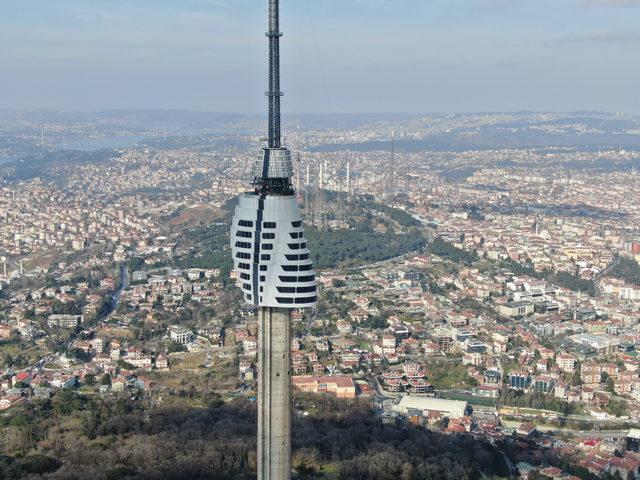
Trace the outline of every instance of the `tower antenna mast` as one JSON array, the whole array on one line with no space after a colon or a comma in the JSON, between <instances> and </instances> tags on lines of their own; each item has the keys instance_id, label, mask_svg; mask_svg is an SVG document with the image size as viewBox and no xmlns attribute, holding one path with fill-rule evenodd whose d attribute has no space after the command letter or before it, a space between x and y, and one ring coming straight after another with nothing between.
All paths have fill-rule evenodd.
<instances>
[{"instance_id":1,"label":"tower antenna mast","mask_svg":"<svg viewBox=\"0 0 640 480\"><path fill-rule=\"evenodd\" d=\"M280 98L283 94L280 90L280 50L279 45L282 34L279 30L279 0L269 0L269 16L268 21L269 29L266 35L269 37L269 91L267 92L268 100L268 111L269 119L268 144L269 148L281 148L281 125Z\"/></svg>"}]
</instances>

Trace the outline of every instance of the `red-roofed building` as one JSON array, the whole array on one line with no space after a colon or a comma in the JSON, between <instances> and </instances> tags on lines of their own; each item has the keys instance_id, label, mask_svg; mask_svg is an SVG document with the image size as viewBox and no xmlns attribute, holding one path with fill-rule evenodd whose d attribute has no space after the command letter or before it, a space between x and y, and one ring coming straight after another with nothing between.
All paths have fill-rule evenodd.
<instances>
[{"instance_id":1,"label":"red-roofed building","mask_svg":"<svg viewBox=\"0 0 640 480\"><path fill-rule=\"evenodd\" d=\"M29 373L25 372L20 372L14 376L16 382L27 382L31 379L31 375Z\"/></svg>"},{"instance_id":2,"label":"red-roofed building","mask_svg":"<svg viewBox=\"0 0 640 480\"><path fill-rule=\"evenodd\" d=\"M626 458L612 457L609 463L608 473L612 475L618 474L623 480L634 479L638 478L640 463L636 459Z\"/></svg>"},{"instance_id":3,"label":"red-roofed building","mask_svg":"<svg viewBox=\"0 0 640 480\"><path fill-rule=\"evenodd\" d=\"M19 404L26 402L26 398L18 394L8 395L4 397L0 398L0 410L5 410Z\"/></svg>"},{"instance_id":4,"label":"red-roofed building","mask_svg":"<svg viewBox=\"0 0 640 480\"><path fill-rule=\"evenodd\" d=\"M0 338L6 339L11 337L12 327L6 324L0 324Z\"/></svg>"},{"instance_id":5,"label":"red-roofed building","mask_svg":"<svg viewBox=\"0 0 640 480\"><path fill-rule=\"evenodd\" d=\"M525 437L529 437L534 435L537 431L537 429L535 425L528 423L524 423L520 425L519 425L516 431L517 434Z\"/></svg>"},{"instance_id":6,"label":"red-roofed building","mask_svg":"<svg viewBox=\"0 0 640 480\"><path fill-rule=\"evenodd\" d=\"M335 395L339 398L355 398L356 394L356 389L352 378L347 376L320 376L303 375L292 377L292 381L293 387L305 392L322 393L331 393Z\"/></svg>"},{"instance_id":7,"label":"red-roofed building","mask_svg":"<svg viewBox=\"0 0 640 480\"><path fill-rule=\"evenodd\" d=\"M561 478L563 474L563 471L559 468L551 466L541 469L539 472L540 475L546 478L556 480Z\"/></svg>"}]
</instances>

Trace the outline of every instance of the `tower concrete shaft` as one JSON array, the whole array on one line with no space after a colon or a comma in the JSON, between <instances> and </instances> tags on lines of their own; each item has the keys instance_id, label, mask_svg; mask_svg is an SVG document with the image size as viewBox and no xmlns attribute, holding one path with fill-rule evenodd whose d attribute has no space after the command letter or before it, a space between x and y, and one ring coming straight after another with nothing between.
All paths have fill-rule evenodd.
<instances>
[{"instance_id":1,"label":"tower concrete shaft","mask_svg":"<svg viewBox=\"0 0 640 480\"><path fill-rule=\"evenodd\" d=\"M291 310L271 307L261 307L259 312L258 341L259 345L258 376L258 480L289 480L291 476L291 375L290 371L291 325Z\"/></svg>"}]
</instances>

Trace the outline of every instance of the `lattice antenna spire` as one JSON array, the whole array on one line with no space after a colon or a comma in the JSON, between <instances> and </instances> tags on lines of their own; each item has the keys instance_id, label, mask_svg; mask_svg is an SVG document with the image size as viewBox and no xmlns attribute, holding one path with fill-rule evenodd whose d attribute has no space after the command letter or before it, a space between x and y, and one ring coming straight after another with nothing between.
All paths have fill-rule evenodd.
<instances>
[{"instance_id":1,"label":"lattice antenna spire","mask_svg":"<svg viewBox=\"0 0 640 480\"><path fill-rule=\"evenodd\" d=\"M268 148L281 148L281 129L280 98L283 94L280 90L280 56L279 45L282 34L279 30L279 0L269 0L269 29L266 34L269 40L269 90L267 94L269 101L269 105Z\"/></svg>"}]
</instances>

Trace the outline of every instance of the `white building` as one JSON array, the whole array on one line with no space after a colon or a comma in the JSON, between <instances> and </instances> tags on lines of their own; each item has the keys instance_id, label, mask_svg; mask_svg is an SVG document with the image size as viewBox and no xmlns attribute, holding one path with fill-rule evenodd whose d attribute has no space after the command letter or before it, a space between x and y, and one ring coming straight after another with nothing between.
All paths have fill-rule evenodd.
<instances>
[{"instance_id":1,"label":"white building","mask_svg":"<svg viewBox=\"0 0 640 480\"><path fill-rule=\"evenodd\" d=\"M169 335L171 340L178 343L185 344L190 342L192 338L192 332L185 328L181 326L169 326Z\"/></svg>"},{"instance_id":2,"label":"white building","mask_svg":"<svg viewBox=\"0 0 640 480\"><path fill-rule=\"evenodd\" d=\"M456 400L452 400L429 397L420 397L413 395L404 395L398 404L394 405L394 410L403 415L407 415L415 412L419 412L426 417L429 412L437 412L448 418L453 419L464 417L467 409L467 402Z\"/></svg>"},{"instance_id":3,"label":"white building","mask_svg":"<svg viewBox=\"0 0 640 480\"><path fill-rule=\"evenodd\" d=\"M83 315L54 314L53 314L47 318L47 323L49 327L70 328L74 328L79 325L83 323L84 319Z\"/></svg>"}]
</instances>

